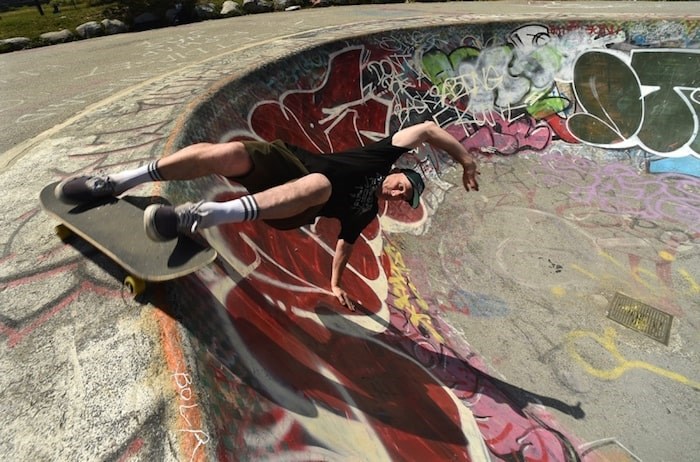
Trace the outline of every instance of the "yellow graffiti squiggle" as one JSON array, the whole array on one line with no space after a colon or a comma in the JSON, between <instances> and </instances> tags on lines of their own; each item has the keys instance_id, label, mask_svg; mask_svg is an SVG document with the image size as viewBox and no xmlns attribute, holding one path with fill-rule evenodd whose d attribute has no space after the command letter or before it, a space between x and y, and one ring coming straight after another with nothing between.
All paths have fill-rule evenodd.
<instances>
[{"instance_id":1,"label":"yellow graffiti squiggle","mask_svg":"<svg viewBox=\"0 0 700 462\"><path fill-rule=\"evenodd\" d=\"M687 282L689 286L692 293L700 293L700 284L697 283L693 278L689 272L684 269L680 269L679 272L681 275Z\"/></svg>"},{"instance_id":2,"label":"yellow graffiti squiggle","mask_svg":"<svg viewBox=\"0 0 700 462\"><path fill-rule=\"evenodd\" d=\"M397 308L407 313L409 321L413 326L417 328L421 326L434 338L441 343L445 342L443 338L434 327L431 319L427 312L429 309L427 302L420 297L416 288L408 279L407 275L409 271L404 262L402 256L399 252L393 245L387 244L384 249L387 256L389 257L391 265L391 274L388 280L391 290L395 297L394 304ZM415 301L415 305L411 302Z\"/></svg>"},{"instance_id":3,"label":"yellow graffiti squiggle","mask_svg":"<svg viewBox=\"0 0 700 462\"><path fill-rule=\"evenodd\" d=\"M631 361L624 358L618 350L615 342L616 332L613 328L606 328L603 337L592 332L580 330L570 332L566 339L566 348L571 357L573 357L586 372L598 378L605 380L613 380L617 379L630 370L635 369L642 369L696 389L700 389L700 383L692 380L682 375L650 364L642 361L635 360ZM596 368L580 355L576 348L575 341L582 338L591 338L609 352L618 365L608 370Z\"/></svg>"}]
</instances>

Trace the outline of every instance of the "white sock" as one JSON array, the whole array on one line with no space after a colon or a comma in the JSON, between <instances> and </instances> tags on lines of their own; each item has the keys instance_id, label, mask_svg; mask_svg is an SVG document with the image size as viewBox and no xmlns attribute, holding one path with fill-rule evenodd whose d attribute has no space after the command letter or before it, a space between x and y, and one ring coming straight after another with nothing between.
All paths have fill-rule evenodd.
<instances>
[{"instance_id":1,"label":"white sock","mask_svg":"<svg viewBox=\"0 0 700 462\"><path fill-rule=\"evenodd\" d=\"M226 223L237 223L245 221L256 220L259 214L259 208L255 200L251 194L234 200L223 202L204 202L199 206L198 211L202 216L202 220L198 227L205 228Z\"/></svg>"},{"instance_id":2,"label":"white sock","mask_svg":"<svg viewBox=\"0 0 700 462\"><path fill-rule=\"evenodd\" d=\"M155 181L164 181L164 178L160 174L157 167L157 159L143 166L134 169L121 172L114 174L109 174L109 178L114 182L116 194L120 194L127 190L144 183Z\"/></svg>"}]
</instances>

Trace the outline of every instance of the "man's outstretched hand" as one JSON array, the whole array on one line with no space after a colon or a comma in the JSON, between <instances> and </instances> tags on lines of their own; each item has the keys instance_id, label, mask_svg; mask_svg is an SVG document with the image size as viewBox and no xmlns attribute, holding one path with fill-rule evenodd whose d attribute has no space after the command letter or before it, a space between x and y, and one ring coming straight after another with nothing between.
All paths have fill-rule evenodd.
<instances>
[{"instance_id":1,"label":"man's outstretched hand","mask_svg":"<svg viewBox=\"0 0 700 462\"><path fill-rule=\"evenodd\" d=\"M480 173L477 168L477 165L475 161L473 161L463 165L463 182L465 190L468 191L472 190L477 191L479 190L478 182L477 181L477 177Z\"/></svg>"},{"instance_id":2,"label":"man's outstretched hand","mask_svg":"<svg viewBox=\"0 0 700 462\"><path fill-rule=\"evenodd\" d=\"M333 293L336 297L341 305L346 306L350 311L355 311L355 306L351 299L350 299L348 295L341 287L337 286L333 286L331 289Z\"/></svg>"}]
</instances>

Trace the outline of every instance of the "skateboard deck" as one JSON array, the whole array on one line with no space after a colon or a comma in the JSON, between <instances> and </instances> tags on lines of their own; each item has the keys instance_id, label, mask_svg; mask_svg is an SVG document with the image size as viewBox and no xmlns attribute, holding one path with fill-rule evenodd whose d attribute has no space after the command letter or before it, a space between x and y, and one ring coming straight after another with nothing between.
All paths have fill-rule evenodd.
<instances>
[{"instance_id":1,"label":"skateboard deck","mask_svg":"<svg viewBox=\"0 0 700 462\"><path fill-rule=\"evenodd\" d=\"M99 250L133 276L142 280L156 282L171 280L192 273L213 261L217 256L216 251L184 235L175 240L164 242L154 242L146 235L143 225L143 210L148 205L144 199L133 196L106 199L87 204L75 205L65 203L55 197L54 190L58 182L46 186L40 193L40 202L43 209L55 218L64 226Z\"/></svg>"}]
</instances>

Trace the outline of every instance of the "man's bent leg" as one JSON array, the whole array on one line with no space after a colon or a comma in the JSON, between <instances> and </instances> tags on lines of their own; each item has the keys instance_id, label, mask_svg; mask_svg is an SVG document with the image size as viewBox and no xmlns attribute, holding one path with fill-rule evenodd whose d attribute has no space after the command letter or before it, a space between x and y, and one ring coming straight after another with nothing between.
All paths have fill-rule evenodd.
<instances>
[{"instance_id":1,"label":"man's bent leg","mask_svg":"<svg viewBox=\"0 0 700 462\"><path fill-rule=\"evenodd\" d=\"M158 169L164 180L189 180L213 174L217 174L227 177L233 177L245 175L252 169L252 161L243 143L234 141L225 143L199 143L188 146L158 160Z\"/></svg>"},{"instance_id":2,"label":"man's bent leg","mask_svg":"<svg viewBox=\"0 0 700 462\"><path fill-rule=\"evenodd\" d=\"M243 144L239 142L230 142L221 144L203 143L188 146L171 155L151 162L141 167L103 176L79 176L66 179L58 185L55 192L58 198L68 203L82 203L101 198L118 195L136 186L150 181L189 180L212 174L231 175L244 175L252 169L252 162Z\"/></svg>"},{"instance_id":3,"label":"man's bent leg","mask_svg":"<svg viewBox=\"0 0 700 462\"><path fill-rule=\"evenodd\" d=\"M301 178L252 195L259 207L259 219L279 219L292 217L299 214L312 207L325 204L330 197L332 190L330 182L327 177L319 173L312 173Z\"/></svg>"},{"instance_id":4,"label":"man's bent leg","mask_svg":"<svg viewBox=\"0 0 700 462\"><path fill-rule=\"evenodd\" d=\"M146 209L144 217L144 226L149 237L154 240L165 240L174 239L179 233L192 233L197 230L226 223L233 223L261 219L272 220L293 217L310 208L325 204L330 197L331 187L329 180L322 174L310 174L301 178L255 194L224 202L201 202L197 204L186 204L176 207L157 205L151 205Z\"/></svg>"}]
</instances>

